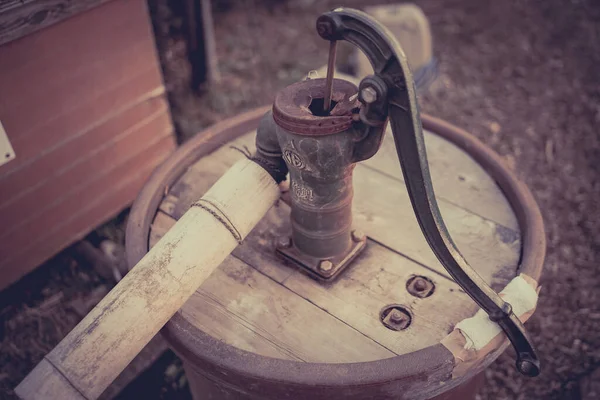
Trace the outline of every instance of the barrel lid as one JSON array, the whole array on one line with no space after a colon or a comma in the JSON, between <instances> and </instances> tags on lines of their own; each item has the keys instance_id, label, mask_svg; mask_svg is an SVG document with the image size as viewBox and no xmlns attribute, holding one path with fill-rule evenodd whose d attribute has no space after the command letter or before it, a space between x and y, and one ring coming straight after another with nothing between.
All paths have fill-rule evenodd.
<instances>
[{"instance_id":1,"label":"barrel lid","mask_svg":"<svg viewBox=\"0 0 600 400\"><path fill-rule=\"evenodd\" d=\"M355 382L369 383L408 379L419 369L431 370L427 382L435 375L449 387L458 384L461 379L451 379L455 356L440 344L458 322L475 314L479 308L449 277L425 241L411 207L391 135L386 135L382 148L375 157L356 166L354 174L354 226L369 237L367 249L335 282L325 284L315 281L277 257L274 250L278 240L289 233L289 208L283 201L273 207L248 237L196 292L163 330L173 347L191 362L225 379L230 376L288 380L296 384L333 384L314 372L316 367L303 370L301 364L330 368L346 368L347 380L351 374ZM527 226L527 232L521 232L524 217L539 218L539 211L528 192L500 163L492 176L465 151L450 141L474 140L475 158L498 157L488 149L476 150L481 144L455 128L424 116L425 139L434 187L442 213L452 237L465 257L494 289L499 290L519 273L525 271L536 280L539 276L545 248L538 238L541 220ZM256 111L207 132L182 149L158 171L142 192L134 206L127 234L131 264L144 253L144 236L152 246L187 209L196 200L248 149L253 152L255 131L261 111ZM465 376L475 374L507 348L504 342L483 363L475 364ZM207 155L217 135L234 139ZM522 252L527 262L519 268ZM211 244L198 244L198 251ZM504 182L503 191L498 187L497 181ZM251 367L259 361L261 368Z\"/></svg>"}]
</instances>

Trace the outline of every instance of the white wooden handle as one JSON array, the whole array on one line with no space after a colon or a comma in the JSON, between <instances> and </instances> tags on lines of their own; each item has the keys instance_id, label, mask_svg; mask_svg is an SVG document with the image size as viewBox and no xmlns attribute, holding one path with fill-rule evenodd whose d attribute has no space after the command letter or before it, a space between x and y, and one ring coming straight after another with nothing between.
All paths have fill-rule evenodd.
<instances>
[{"instance_id":1,"label":"white wooden handle","mask_svg":"<svg viewBox=\"0 0 600 400\"><path fill-rule=\"evenodd\" d=\"M96 399L230 253L253 228L279 197L279 187L264 169L252 161L244 159L235 164L167 233L113 289L35 368L14 390L21 399Z\"/></svg>"}]
</instances>

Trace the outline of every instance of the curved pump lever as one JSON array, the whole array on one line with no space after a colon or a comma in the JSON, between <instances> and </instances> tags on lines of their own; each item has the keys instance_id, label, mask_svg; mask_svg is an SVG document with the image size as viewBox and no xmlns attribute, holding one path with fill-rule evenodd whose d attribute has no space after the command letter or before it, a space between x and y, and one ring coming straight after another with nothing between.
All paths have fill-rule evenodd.
<instances>
[{"instance_id":1,"label":"curved pump lever","mask_svg":"<svg viewBox=\"0 0 600 400\"><path fill-rule=\"evenodd\" d=\"M318 17L317 30L321 37L330 41L345 40L357 46L366 54L374 69L376 75L365 78L360 84L359 93L363 93L363 88L370 87L369 91L379 104L386 103L397 152L399 157L411 202L421 229L428 243L441 263L453 278L488 315L490 319L498 324L506 333L517 353L517 368L523 375L536 376L540 373L540 362L522 323L513 312L511 305L503 300L466 261L452 240L442 218L436 200L429 171L414 83L406 58L398 43L386 28L365 13L351 9L339 8Z\"/></svg>"}]
</instances>

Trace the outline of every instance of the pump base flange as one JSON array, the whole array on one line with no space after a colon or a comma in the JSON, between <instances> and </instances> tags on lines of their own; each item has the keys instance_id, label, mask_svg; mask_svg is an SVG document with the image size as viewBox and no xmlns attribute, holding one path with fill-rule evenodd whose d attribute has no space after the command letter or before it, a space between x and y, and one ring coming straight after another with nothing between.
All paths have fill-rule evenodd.
<instances>
[{"instance_id":1,"label":"pump base flange","mask_svg":"<svg viewBox=\"0 0 600 400\"><path fill-rule=\"evenodd\" d=\"M321 281L330 281L337 277L366 247L367 236L352 241L351 249L344 254L328 258L321 258L313 257L302 252L294 246L293 241L290 239L287 245L277 245L276 250L277 254L286 260L299 267L310 276Z\"/></svg>"}]
</instances>

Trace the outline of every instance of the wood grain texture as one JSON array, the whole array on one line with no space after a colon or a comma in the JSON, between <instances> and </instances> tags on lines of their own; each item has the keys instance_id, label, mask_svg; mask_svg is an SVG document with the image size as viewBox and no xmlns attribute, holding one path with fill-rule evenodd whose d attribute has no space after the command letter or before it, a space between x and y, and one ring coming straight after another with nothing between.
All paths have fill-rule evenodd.
<instances>
[{"instance_id":1,"label":"wood grain texture","mask_svg":"<svg viewBox=\"0 0 600 400\"><path fill-rule=\"evenodd\" d=\"M442 198L474 213L499 224L512 230L518 230L517 219L512 210L508 201L490 175L464 151L439 135L434 135L423 132L428 155L431 175L434 186L436 197ZM361 163L372 168L403 182L402 170L396 153L394 141L390 127L388 125L382 146L375 156ZM335 76L350 81L358 86L361 79L335 71ZM324 76L326 72L326 65L318 69L319 76ZM371 66L362 52L358 51L368 66L372 70ZM416 18L423 18L418 10ZM380 8L384 13L387 6L381 6ZM390 7L404 7L400 5ZM411 4L405 7L411 8Z\"/></svg>"},{"instance_id":2,"label":"wood grain texture","mask_svg":"<svg viewBox=\"0 0 600 400\"><path fill-rule=\"evenodd\" d=\"M277 335L280 348L297 355L306 353L306 343L310 343L310 351L316 351L310 359L299 357L302 362L362 362L408 353L439 342L453 327L453 323L471 315L478 309L455 283L434 274L429 270L373 242L369 242L366 250L340 278L331 284L318 284L302 272L274 257L274 241L264 235L267 230L276 232L289 230L289 207L283 203L270 210L244 242L232 254L252 267L252 273L248 271L233 273L233 278L245 279L260 272L269 277L271 281L252 280L247 287L241 287L235 283L224 280L220 282L218 287L213 287L209 279L198 291L219 291L219 304L233 304L246 301L246 296L260 297L262 291L272 291L271 285L278 283L289 290L287 297L299 296L327 313L332 320L339 320L371 340L366 342L355 337L352 344L363 351L357 353L352 349L337 346L333 356L329 353L332 345L328 340L321 338L303 342L295 340L298 333L291 334L281 327L291 323L290 318L282 318L281 312L273 311L256 315L247 313L247 309L237 309L242 316L225 316L207 311L213 306L210 296L193 296L179 312L201 330L234 346L266 356L288 359L289 357L275 354L262 343L256 343L253 332L241 332L231 319L268 327L270 332L274 330L287 335ZM402 304L410 310L414 317L414 328L400 333L384 328L379 319L379 311L388 304ZM407 280L414 275L425 276L435 282L437 295L432 298L421 299L414 297L404 290ZM161 211L157 215L152 226L151 243L155 242L177 221ZM373 352L371 341L380 344L388 353ZM278 296L274 306L287 301L285 297ZM231 269L226 265L222 265L216 272ZM321 322L314 325L319 330L323 326ZM313 326L311 322L305 322L304 327Z\"/></svg>"},{"instance_id":3,"label":"wood grain texture","mask_svg":"<svg viewBox=\"0 0 600 400\"><path fill-rule=\"evenodd\" d=\"M369 361L393 356L394 354L341 321L331 317L331 315L283 287L235 257L229 257L187 302L180 312L183 317L193 321L198 328L238 348L273 357L308 362L330 362L337 363L359 361Z\"/></svg>"},{"instance_id":4,"label":"wood grain texture","mask_svg":"<svg viewBox=\"0 0 600 400\"><path fill-rule=\"evenodd\" d=\"M152 132L161 134L172 130L167 101L161 96L138 104L91 129L83 135L69 138L54 150L38 156L26 167L5 175L1 181L2 187L5 191L0 197L0 212L7 210L18 213L26 207L26 199L33 197L47 201L60 197L60 193L54 193L44 196L43 189L53 185L58 190L62 190L79 182L83 183L90 171L101 172L108 167L117 164L119 159L130 154L143 147L147 141L152 139ZM105 156L94 163L91 159L99 154ZM135 134L147 130L146 137ZM17 221L6 221L11 225ZM22 219L23 213L18 216Z\"/></svg>"},{"instance_id":5,"label":"wood grain texture","mask_svg":"<svg viewBox=\"0 0 600 400\"><path fill-rule=\"evenodd\" d=\"M143 145L136 143L135 150L123 151L119 154L115 152L107 154L100 153L94 154L87 161L93 168L94 164L101 166L91 178L88 169L86 178L71 181L67 179L65 184L61 187L64 193L47 193L47 197L32 198L32 203L29 208L25 208L17 215L21 216L0 235L3 239L0 245L0 254L6 254L29 238L44 235L44 232L38 232L39 226L52 227L60 224L66 214L75 210L88 202L94 201L94 197L98 191L107 190L118 177L130 175L132 170L147 165L147 159L154 159L162 153L166 155L164 149L173 146L172 132L169 124L162 125L146 124L132 134L131 140L140 140ZM72 175L79 171L78 167L86 168L87 164L74 166ZM60 176L56 181L61 182Z\"/></svg>"},{"instance_id":6,"label":"wood grain texture","mask_svg":"<svg viewBox=\"0 0 600 400\"><path fill-rule=\"evenodd\" d=\"M181 315L201 330L234 346L266 356L306 360L300 356L308 347L320 349L321 358L310 358L311 362L336 362L326 355L331 345L327 340L299 342L277 335L277 350L272 349L274 340L259 341L255 335L258 329L265 338L276 331L294 337L281 327L291 322L279 312L252 314L245 308L226 307L248 296L257 297L256 291L272 293L272 285L279 285L289 291L288 297L299 296L329 315L332 320L339 321L380 345L392 354L406 354L440 342L457 322L473 314L478 308L467 295L450 279L429 248L418 227L403 183L395 176L379 169L397 161L394 153L385 148L382 159L373 165L357 165L354 176L355 198L354 221L371 239L364 253L333 283L319 284L276 257L274 243L277 238L289 233L289 207L281 202L270 210L244 242L234 250L233 256L250 266L252 270L243 269L243 276L255 278L246 288L224 278L218 286L201 287L200 293L218 291L218 303L212 295L195 295L181 310ZM429 133L426 143L443 143L428 147L433 172L437 177L466 175L479 176L481 181L464 186L440 185L434 182L444 217L459 248L493 286L502 286L515 275L520 249L519 233L469 210L469 201L460 200L474 192L482 192L479 198L492 198L497 205L506 201L489 177L480 175L480 167L449 143L440 142ZM197 162L170 188L155 217L150 236L151 246L185 212L194 197L200 195L230 165L244 155L238 150L253 149L254 134L250 133L225 145ZM413 319L412 327L400 333L384 328L379 319L379 311L388 304L401 304L411 312ZM423 299L411 296L405 289L407 280L414 275L424 276L435 282L435 293L430 297ZM357 356L352 352L340 350L338 362L365 361L367 355ZM446 162L447 154L461 159L456 168ZM509 222L515 216L498 213L496 218ZM233 267L223 265L216 271L225 275ZM219 304L228 311L219 313L214 311ZM255 276L268 276L268 281L257 280ZM356 341L356 347L364 346L364 341Z\"/></svg>"},{"instance_id":7,"label":"wood grain texture","mask_svg":"<svg viewBox=\"0 0 600 400\"><path fill-rule=\"evenodd\" d=\"M474 162L469 155L446 140L436 135L426 134L425 139L431 173L436 195L458 206L512 230L518 230L517 220L506 199L494 181L481 166ZM402 171L396 153L391 131L387 131L381 150L373 157L363 163L402 182L403 182Z\"/></svg>"},{"instance_id":8,"label":"wood grain texture","mask_svg":"<svg viewBox=\"0 0 600 400\"><path fill-rule=\"evenodd\" d=\"M95 122L116 114L144 95L162 88L161 74L155 55L154 43L145 8L145 2L138 0L121 0L108 4L13 44L0 47L0 86L4 89L0 99L0 117L19 155L24 151L21 141L32 134L36 140L47 140L31 153L19 158L28 158L55 145L66 137L79 134Z\"/></svg>"},{"instance_id":9,"label":"wood grain texture","mask_svg":"<svg viewBox=\"0 0 600 400\"><path fill-rule=\"evenodd\" d=\"M477 195L478 199L493 198L492 204L500 204L507 213L511 210L506 200L489 176L481 174L481 167L451 143L443 141L444 145L437 145L441 138L432 138L433 134L425 132L428 153L432 175L440 177L445 174L455 176L465 175L478 176L478 183L462 186L446 185L444 179L434 180L434 186L443 217L454 240L465 257L487 282L493 284L495 289L500 289L514 276L520 253L520 237L519 232L480 216L469 208L471 201L459 199ZM420 230L404 184L399 178L366 165L358 164L354 171L354 189L353 212L354 224L365 232L374 240L428 267L445 276L449 276L431 250ZM243 155L234 148L254 150L254 133L249 133L229 143L196 163L170 190L170 194L178 199L174 206L173 217L180 217L195 197L199 195L232 164ZM400 169L392 143L388 141L380 151L378 165L395 166L399 174ZM456 167L448 163L447 154L458 154L459 162ZM498 211L501 220L508 221L515 218L513 214L506 216ZM436 145L429 146L430 141ZM452 201L447 198L457 199Z\"/></svg>"},{"instance_id":10,"label":"wood grain texture","mask_svg":"<svg viewBox=\"0 0 600 400\"><path fill-rule=\"evenodd\" d=\"M175 148L175 142L145 0L93 1L31 1L17 2L10 0L0 4L0 38L8 20L16 15L26 22L28 16L35 15L38 22L53 21L81 10L86 11L20 39L0 46L0 119L15 150L16 158L0 168L0 218L6 227L0 235L11 242L0 247L0 288L4 287L85 233L82 225L87 217L87 231L129 204L137 194L128 188L120 194L115 194L111 186L145 179L153 167ZM96 199L105 195L112 199L103 212ZM95 212L87 216L80 210L94 208ZM63 232L48 240L49 232ZM33 243L44 243L34 250ZM67 232L67 225L75 230Z\"/></svg>"},{"instance_id":11,"label":"wood grain texture","mask_svg":"<svg viewBox=\"0 0 600 400\"><path fill-rule=\"evenodd\" d=\"M231 233L238 232L243 239L279 197L279 189L267 172L252 161L242 160L234 165L202 198L202 203L210 207L192 207L162 239L60 343L45 357L86 399L96 399L158 331L221 263L239 242ZM246 206L254 209L254 213L247 213ZM36 385L35 381L29 380L28 384ZM200 245L203 251L197 251ZM31 374L37 374L36 368ZM45 393L39 393L41 399Z\"/></svg>"},{"instance_id":12,"label":"wood grain texture","mask_svg":"<svg viewBox=\"0 0 600 400\"><path fill-rule=\"evenodd\" d=\"M46 227L42 234L34 236L17 248L9 249L11 254L3 258L0 267L2 284L5 285L15 281L25 273L29 271L60 250L89 233L90 227L96 226L114 216L124 208L122 207L134 198L157 165L163 161L170 154L164 151L165 147L173 145L173 138L169 135L163 142L159 142L154 150L141 156L142 162L138 160L135 173L127 173L128 169L124 171L116 170L111 174L107 175L93 185L81 188L70 197L68 203L62 203L64 208L69 208L68 212L62 211L63 218L55 225ZM85 195L89 198L83 203L77 200L77 196Z\"/></svg>"},{"instance_id":13,"label":"wood grain texture","mask_svg":"<svg viewBox=\"0 0 600 400\"><path fill-rule=\"evenodd\" d=\"M0 3L0 45L19 38L30 33L51 25L71 16L99 5L110 0L79 0L75 1L63 0L8 0Z\"/></svg>"},{"instance_id":14,"label":"wood grain texture","mask_svg":"<svg viewBox=\"0 0 600 400\"><path fill-rule=\"evenodd\" d=\"M168 154L165 149L173 146L171 127L169 127L158 134L152 130L152 137L135 151L114 159L114 164L107 165L91 178L74 183L60 196L47 198L47 202L38 203L39 213L31 213L31 218L24 217L23 222L8 228L5 240L9 241L6 246L1 244L0 249L7 250L14 246L18 245L23 237L30 235L41 238L71 216L86 205L95 202L97 194L112 191L111 187L126 179L128 175L136 176L141 171L150 171L156 164L157 160L165 158ZM139 138L144 136L152 126L146 126L133 134ZM47 230L43 232L36 232L36 227L41 224L47 226ZM131 173L132 168L135 172ZM0 265L4 265L1 261Z\"/></svg>"},{"instance_id":15,"label":"wood grain texture","mask_svg":"<svg viewBox=\"0 0 600 400\"><path fill-rule=\"evenodd\" d=\"M18 157L10 163L4 165L0 172L4 176L25 168L33 163L39 157L50 153L63 144L86 134L139 104L156 97L164 97L164 88L157 85L157 81L160 77L160 72L154 68L145 72L141 71L138 76L133 77L125 83L107 86L107 91L94 98L84 97L68 112L56 115L45 123L37 124L29 134L10 140L18 150Z\"/></svg>"},{"instance_id":16,"label":"wood grain texture","mask_svg":"<svg viewBox=\"0 0 600 400\"><path fill-rule=\"evenodd\" d=\"M355 181L354 223L376 241L434 270L439 274L450 277L439 262L427 243L421 231L411 206L407 190L401 182L364 167L356 166L354 176ZM498 289L503 287L516 273L520 251L520 237L518 233L494 223L442 199L438 204L445 222L454 241L465 258L484 279Z\"/></svg>"}]
</instances>

